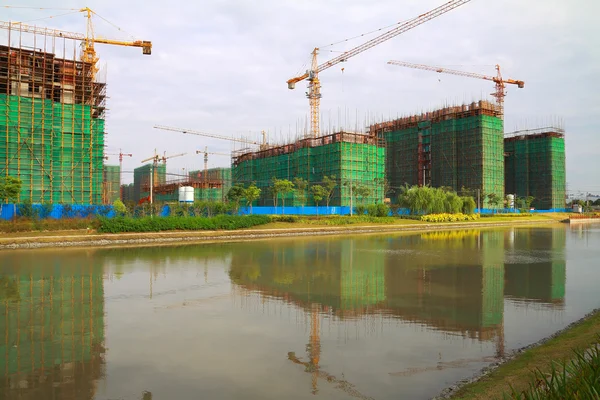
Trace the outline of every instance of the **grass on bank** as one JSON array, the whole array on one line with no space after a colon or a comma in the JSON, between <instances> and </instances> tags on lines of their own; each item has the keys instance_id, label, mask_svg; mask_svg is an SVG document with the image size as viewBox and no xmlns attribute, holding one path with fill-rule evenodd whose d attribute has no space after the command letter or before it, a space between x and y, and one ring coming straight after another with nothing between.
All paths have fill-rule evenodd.
<instances>
[{"instance_id":1,"label":"grass on bank","mask_svg":"<svg viewBox=\"0 0 600 400\"><path fill-rule=\"evenodd\" d=\"M485 377L460 389L452 398L453 400L494 399L512 398L517 399L566 399L570 398L591 399L596 398L583 396L579 397L569 396L565 397L560 394L562 389L571 390L575 381L560 383L562 372L553 362L566 363L577 358L573 351L586 351L598 344L598 335L600 335L600 312L596 312L591 316L558 336L539 346L527 350L514 359L502 365ZM559 384L557 391L548 392L532 389L531 384L543 391L544 385L540 380L542 375L548 379L555 367L555 384ZM582 366L581 375L573 374L574 379L580 379L584 376L591 377L587 366ZM596 365L594 374L598 374L598 365Z\"/></svg>"}]
</instances>

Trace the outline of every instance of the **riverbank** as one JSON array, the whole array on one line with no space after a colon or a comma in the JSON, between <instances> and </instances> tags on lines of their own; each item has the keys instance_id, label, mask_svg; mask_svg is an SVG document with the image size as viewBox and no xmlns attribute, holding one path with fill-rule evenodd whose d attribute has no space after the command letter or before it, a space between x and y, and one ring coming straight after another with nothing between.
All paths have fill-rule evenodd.
<instances>
[{"instance_id":1,"label":"riverbank","mask_svg":"<svg viewBox=\"0 0 600 400\"><path fill-rule=\"evenodd\" d=\"M551 372L553 362L569 361L575 357L574 350L585 350L597 344L600 333L600 309L596 309L580 320L573 323L552 335L526 347L514 351L502 359L483 369L475 377L464 380L444 390L439 397L433 399L472 400L495 399L503 399L504 394L510 397L513 388L518 394L528 389L530 384L535 377L534 371L538 370L545 374Z\"/></svg>"},{"instance_id":2,"label":"riverbank","mask_svg":"<svg viewBox=\"0 0 600 400\"><path fill-rule=\"evenodd\" d=\"M537 215L529 217L507 217L503 216L487 218L474 221L455 223L426 223L422 221L405 219L398 219L392 223L383 223L379 224L367 223L352 224L340 226L331 225L303 224L283 222L273 222L259 227L229 231L180 231L136 233L101 234L93 230L83 230L48 232L36 232L5 234L0 238L0 250L42 248L120 246L220 242L228 242L300 236L347 235L404 232L408 233L413 232L515 226L538 224L549 224L558 222L561 217L552 215Z\"/></svg>"}]
</instances>

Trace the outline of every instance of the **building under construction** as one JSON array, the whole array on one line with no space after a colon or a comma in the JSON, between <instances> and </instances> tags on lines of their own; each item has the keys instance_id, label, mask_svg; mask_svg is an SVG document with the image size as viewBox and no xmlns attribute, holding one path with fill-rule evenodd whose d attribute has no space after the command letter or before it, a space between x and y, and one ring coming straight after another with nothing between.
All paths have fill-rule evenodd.
<instances>
[{"instance_id":1,"label":"building under construction","mask_svg":"<svg viewBox=\"0 0 600 400\"><path fill-rule=\"evenodd\" d=\"M504 140L505 164L505 185L507 194L514 194L518 197L535 197L531 206L540 209L564 209L566 202L566 185L565 152L564 129L551 127L532 130L518 131L507 134Z\"/></svg>"},{"instance_id":2,"label":"building under construction","mask_svg":"<svg viewBox=\"0 0 600 400\"><path fill-rule=\"evenodd\" d=\"M153 188L153 202L179 202L179 188L185 186L194 188L194 201L224 201L228 191L232 184L231 177L231 169L227 168L215 168L204 171L190 171L187 175L173 174L167 174L166 169L165 163L155 165L147 164L134 170L133 196L131 200L137 203L145 199L149 200L151 180L150 177L151 169L155 172L152 180Z\"/></svg>"},{"instance_id":3,"label":"building under construction","mask_svg":"<svg viewBox=\"0 0 600 400\"><path fill-rule=\"evenodd\" d=\"M305 138L292 143L255 151L242 150L234 152L232 162L232 178L234 183L248 185L254 182L261 190L261 196L257 203L262 206L273 206L275 201L271 192L273 178L292 180L297 177L307 181L308 185L323 184L325 176L335 179L336 183L329 206L349 206L351 202L351 188L362 186L368 188L368 195L358 197L354 194L354 205L359 203L368 204L382 202L384 198L384 182L385 148L383 141L376 137L357 133L339 132L315 138ZM313 197L305 193L305 200L297 191L286 195L285 206L315 205ZM324 199L319 205L325 205Z\"/></svg>"},{"instance_id":4,"label":"building under construction","mask_svg":"<svg viewBox=\"0 0 600 400\"><path fill-rule=\"evenodd\" d=\"M116 165L104 165L103 178L103 204L112 204L116 200L120 198L120 166Z\"/></svg>"},{"instance_id":5,"label":"building under construction","mask_svg":"<svg viewBox=\"0 0 600 400\"><path fill-rule=\"evenodd\" d=\"M98 81L94 64L77 60L78 41L44 36L33 35L29 38L19 30L8 30L8 43L14 42L19 43L18 47L0 46L0 136L0 176L16 177L22 181L22 188L17 203L28 199L35 203L46 202L80 204L99 204L102 200L103 184L104 119L106 84Z\"/></svg>"},{"instance_id":6,"label":"building under construction","mask_svg":"<svg viewBox=\"0 0 600 400\"><path fill-rule=\"evenodd\" d=\"M465 188L487 194L496 193L501 199L504 195L503 125L499 107L486 101L478 101L467 105L455 106L375 124L370 127L370 134L385 141L387 154L385 169L388 182L397 195L399 188L405 185L430 185L434 187L449 187L456 191Z\"/></svg>"}]
</instances>

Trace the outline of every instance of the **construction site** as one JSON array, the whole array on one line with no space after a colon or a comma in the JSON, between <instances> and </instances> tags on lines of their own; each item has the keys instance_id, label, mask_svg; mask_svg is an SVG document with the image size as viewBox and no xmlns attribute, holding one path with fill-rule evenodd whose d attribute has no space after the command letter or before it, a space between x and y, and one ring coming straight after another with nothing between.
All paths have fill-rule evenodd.
<instances>
[{"instance_id":1,"label":"construction site","mask_svg":"<svg viewBox=\"0 0 600 400\"><path fill-rule=\"evenodd\" d=\"M22 180L22 189L17 202L27 199L34 203L61 203L100 204L102 200L105 92L107 87L95 73L94 63L77 60L76 53L78 42L64 38L60 40L44 35L33 34L33 48L0 46L0 131L5 135L5 140L0 141L0 176L11 176ZM9 39L17 35L19 44L23 41L24 31L8 29ZM72 58L67 55L72 50Z\"/></svg>"},{"instance_id":2,"label":"construction site","mask_svg":"<svg viewBox=\"0 0 600 400\"><path fill-rule=\"evenodd\" d=\"M292 180L296 178L303 178L309 185L323 185L325 176L333 179L336 183L329 206L349 206L352 202L352 189L361 186L368 188L368 195L361 197L360 201L366 204L371 204L383 201L385 149L383 142L375 137L357 133L341 132L314 138L305 138L289 144L276 146L257 151L240 150L232 154L232 177L234 183L247 185L253 183L262 190L258 205L273 206L275 201L269 190L274 178ZM315 205L314 199L306 193L297 192L289 194L285 200L285 204L292 206Z\"/></svg>"},{"instance_id":3,"label":"construction site","mask_svg":"<svg viewBox=\"0 0 600 400\"><path fill-rule=\"evenodd\" d=\"M505 163L505 183L506 193L515 195L524 198L529 196L533 197L532 207L547 210L564 208L566 199L565 150L564 129L555 127L550 127L531 130L518 131L506 134L504 141Z\"/></svg>"},{"instance_id":4,"label":"construction site","mask_svg":"<svg viewBox=\"0 0 600 400\"><path fill-rule=\"evenodd\" d=\"M487 194L494 193L502 199L504 195L503 125L498 106L485 101L470 104L444 108L429 112L371 125L370 134L379 138L386 143L387 158L385 168L390 187L398 189L405 185L429 185L435 187L448 187L458 192L463 188Z\"/></svg>"}]
</instances>

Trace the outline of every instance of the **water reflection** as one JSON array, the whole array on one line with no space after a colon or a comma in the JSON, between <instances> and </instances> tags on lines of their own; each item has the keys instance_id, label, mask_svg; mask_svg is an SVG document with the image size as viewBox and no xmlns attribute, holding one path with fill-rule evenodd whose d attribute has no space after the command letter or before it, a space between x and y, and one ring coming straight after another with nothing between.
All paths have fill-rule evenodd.
<instances>
[{"instance_id":1,"label":"water reflection","mask_svg":"<svg viewBox=\"0 0 600 400\"><path fill-rule=\"evenodd\" d=\"M90 252L87 257L72 258L54 253L45 254L17 253L5 256L0 281L0 328L4 337L0 344L0 352L4 357L0 371L0 392L3 399L94 399L98 381L104 374L104 312L103 279L101 265Z\"/></svg>"}]
</instances>

